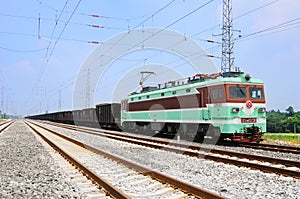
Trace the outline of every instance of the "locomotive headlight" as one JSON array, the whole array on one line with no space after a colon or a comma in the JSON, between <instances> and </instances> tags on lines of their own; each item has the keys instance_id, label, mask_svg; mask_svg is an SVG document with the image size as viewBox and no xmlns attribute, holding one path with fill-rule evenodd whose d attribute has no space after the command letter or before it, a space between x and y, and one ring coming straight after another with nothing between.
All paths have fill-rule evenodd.
<instances>
[{"instance_id":1,"label":"locomotive headlight","mask_svg":"<svg viewBox=\"0 0 300 199\"><path fill-rule=\"evenodd\" d=\"M245 77L244 77L246 81L249 81L251 78L252 77L248 74L246 74Z\"/></svg>"},{"instance_id":2,"label":"locomotive headlight","mask_svg":"<svg viewBox=\"0 0 300 199\"><path fill-rule=\"evenodd\" d=\"M262 113L266 112L266 108L260 108L259 107L258 112Z\"/></svg>"},{"instance_id":3,"label":"locomotive headlight","mask_svg":"<svg viewBox=\"0 0 300 199\"><path fill-rule=\"evenodd\" d=\"M239 112L239 108L235 107L236 108L232 108L232 112L236 113Z\"/></svg>"}]
</instances>

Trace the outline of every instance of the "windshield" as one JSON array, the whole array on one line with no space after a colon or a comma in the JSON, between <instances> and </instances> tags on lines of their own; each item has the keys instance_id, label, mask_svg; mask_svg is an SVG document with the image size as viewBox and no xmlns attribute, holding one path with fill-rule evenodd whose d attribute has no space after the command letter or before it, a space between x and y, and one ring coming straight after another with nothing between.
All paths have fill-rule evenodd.
<instances>
[{"instance_id":1,"label":"windshield","mask_svg":"<svg viewBox=\"0 0 300 199\"><path fill-rule=\"evenodd\" d=\"M229 87L230 97L231 98L246 98L246 89L245 87L231 86Z\"/></svg>"},{"instance_id":2,"label":"windshield","mask_svg":"<svg viewBox=\"0 0 300 199\"><path fill-rule=\"evenodd\" d=\"M251 88L249 88L250 98L255 99L263 99L263 93L262 88L249 87Z\"/></svg>"}]
</instances>

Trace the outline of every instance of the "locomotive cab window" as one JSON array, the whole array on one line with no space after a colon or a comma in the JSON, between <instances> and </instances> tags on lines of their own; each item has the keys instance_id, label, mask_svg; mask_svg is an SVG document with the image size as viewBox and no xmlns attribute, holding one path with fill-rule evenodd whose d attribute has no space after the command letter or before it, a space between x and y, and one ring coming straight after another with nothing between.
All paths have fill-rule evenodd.
<instances>
[{"instance_id":1,"label":"locomotive cab window","mask_svg":"<svg viewBox=\"0 0 300 199\"><path fill-rule=\"evenodd\" d=\"M222 88L214 88L212 91L212 95L213 99L215 99L224 98L225 94L224 93L224 89Z\"/></svg>"},{"instance_id":2,"label":"locomotive cab window","mask_svg":"<svg viewBox=\"0 0 300 199\"><path fill-rule=\"evenodd\" d=\"M263 99L263 92L262 88L260 88L250 87L249 90L250 98L255 99Z\"/></svg>"},{"instance_id":3,"label":"locomotive cab window","mask_svg":"<svg viewBox=\"0 0 300 199\"><path fill-rule=\"evenodd\" d=\"M230 86L229 88L229 92L230 98L241 99L246 98L246 88L244 87L234 86Z\"/></svg>"}]
</instances>

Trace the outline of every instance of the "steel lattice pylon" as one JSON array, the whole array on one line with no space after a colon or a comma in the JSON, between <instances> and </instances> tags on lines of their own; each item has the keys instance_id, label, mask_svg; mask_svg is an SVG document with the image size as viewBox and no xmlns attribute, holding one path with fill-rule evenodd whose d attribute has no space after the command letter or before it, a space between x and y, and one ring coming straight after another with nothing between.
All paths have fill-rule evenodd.
<instances>
[{"instance_id":1,"label":"steel lattice pylon","mask_svg":"<svg viewBox=\"0 0 300 199\"><path fill-rule=\"evenodd\" d=\"M232 0L223 0L223 18L222 37L222 52L221 71L224 72L229 72L233 70L234 65L233 48L234 44L233 33L232 11Z\"/></svg>"}]
</instances>

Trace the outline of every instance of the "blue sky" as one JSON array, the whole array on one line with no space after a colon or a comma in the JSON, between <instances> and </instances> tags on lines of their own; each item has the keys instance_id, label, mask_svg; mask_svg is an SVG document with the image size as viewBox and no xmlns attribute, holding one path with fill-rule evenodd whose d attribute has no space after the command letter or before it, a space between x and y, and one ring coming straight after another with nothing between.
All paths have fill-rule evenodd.
<instances>
[{"instance_id":1,"label":"blue sky","mask_svg":"<svg viewBox=\"0 0 300 199\"><path fill-rule=\"evenodd\" d=\"M135 28L152 27L165 28L185 15L209 1L189 0L180 0L140 1L136 0L120 1L82 1L75 11L78 1L44 0L28 0L22 1L12 0L1 2L0 13L0 108L8 113L21 115L32 114L48 111L67 110L72 109L74 83L82 65L90 53L100 45L87 43L93 41L104 42L118 34ZM300 2L296 0L255 0L249 1L233 0L234 29L242 31L235 33L236 42L234 47L235 65L239 67L244 71L264 81L267 99L267 109L285 110L290 104L300 111L300 93L298 89L300 69L300 38ZM151 68L150 64L161 64L166 65L182 75L193 75L194 71L182 60L173 61L178 57L156 50L146 50L127 54L114 62L104 78L98 82L97 89L93 98L94 104L109 100L105 96L111 96L113 87L106 86L103 81L108 85L115 85L119 84L118 80L110 77L120 74L129 82L135 81L138 86L139 70L150 69L155 70L160 67ZM221 32L219 24L221 23L222 1L216 0L183 19L168 28L191 38L210 54L220 56L221 50L219 45L202 41L208 39L220 42L221 37L215 36ZM172 79L165 69L161 71L156 71L160 81ZM211 59L217 68L220 69L220 59ZM170 2L169 6L155 14L160 9ZM99 18L88 16L93 14L103 16ZM90 25L98 25L103 28L94 28ZM131 78L127 75L128 71L132 72ZM82 101L86 95L82 93Z\"/></svg>"}]
</instances>

